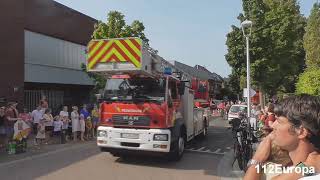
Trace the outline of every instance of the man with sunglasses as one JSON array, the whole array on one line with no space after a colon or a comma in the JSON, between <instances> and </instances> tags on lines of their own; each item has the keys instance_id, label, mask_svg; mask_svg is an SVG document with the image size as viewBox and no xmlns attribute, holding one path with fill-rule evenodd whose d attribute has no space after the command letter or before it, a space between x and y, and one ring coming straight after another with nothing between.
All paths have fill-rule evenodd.
<instances>
[{"instance_id":1,"label":"man with sunglasses","mask_svg":"<svg viewBox=\"0 0 320 180\"><path fill-rule=\"evenodd\" d=\"M261 178L261 174L264 172L263 165L267 160L270 154L271 147L271 143L273 143L285 150L289 152L289 156L293 163L290 168L293 168L294 170L284 172L279 175L274 177L273 180L286 180L305 179L320 179L317 174L320 172L319 166L320 166L319 156L320 142L320 98L318 97L307 95L300 95L298 96L293 96L285 99L278 105L275 108L276 121L272 125L273 130L271 134L266 137L260 144L256 152L253 157L249 162L247 168L248 168L244 178L246 180L258 180ZM304 172L298 171L302 169L308 170Z\"/></svg>"}]
</instances>

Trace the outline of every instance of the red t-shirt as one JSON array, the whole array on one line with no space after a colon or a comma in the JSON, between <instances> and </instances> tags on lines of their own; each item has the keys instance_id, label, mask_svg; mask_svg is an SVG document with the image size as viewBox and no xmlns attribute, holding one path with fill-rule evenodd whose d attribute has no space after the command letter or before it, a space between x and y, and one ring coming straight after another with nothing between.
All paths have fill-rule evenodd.
<instances>
[{"instance_id":1,"label":"red t-shirt","mask_svg":"<svg viewBox=\"0 0 320 180\"><path fill-rule=\"evenodd\" d=\"M265 125L268 127L270 127L269 124L270 122L274 122L276 119L275 120L275 115L273 114L269 114L265 121Z\"/></svg>"},{"instance_id":2,"label":"red t-shirt","mask_svg":"<svg viewBox=\"0 0 320 180\"><path fill-rule=\"evenodd\" d=\"M9 108L6 110L7 124L8 126L12 126L13 128L13 126L15 122L16 121L10 121L9 118L17 118L18 117L17 112L17 111L11 108Z\"/></svg>"}]
</instances>

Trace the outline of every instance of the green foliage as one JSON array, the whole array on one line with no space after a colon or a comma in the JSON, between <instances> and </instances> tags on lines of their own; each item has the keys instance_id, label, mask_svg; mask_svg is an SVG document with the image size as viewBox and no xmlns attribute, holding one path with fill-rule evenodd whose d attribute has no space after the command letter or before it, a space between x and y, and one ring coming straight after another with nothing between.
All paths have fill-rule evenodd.
<instances>
[{"instance_id":1,"label":"green foliage","mask_svg":"<svg viewBox=\"0 0 320 180\"><path fill-rule=\"evenodd\" d=\"M124 19L125 17L123 14L117 11L110 11L108 14L107 22L105 23L101 21L94 25L94 31L92 35L92 39L106 39L111 38L132 37L138 37L142 39L147 46L149 41L146 37L144 33L145 28L142 22L141 22L137 20L133 21L131 25L127 25ZM81 66L82 70L86 72L90 78L92 78L96 84L95 89L94 87L93 93L97 93L99 90L104 88L106 82L105 78L97 74L87 72L85 64L81 64Z\"/></svg>"},{"instance_id":2,"label":"green foliage","mask_svg":"<svg viewBox=\"0 0 320 180\"><path fill-rule=\"evenodd\" d=\"M94 73L88 72L87 71L86 65L83 63L82 62L81 67L82 71L86 72L91 79L94 80L95 84L94 90L93 88L94 93L97 93L100 89L104 89L105 84L106 82L105 78L99 75Z\"/></svg>"},{"instance_id":3,"label":"green foliage","mask_svg":"<svg viewBox=\"0 0 320 180\"><path fill-rule=\"evenodd\" d=\"M294 91L294 85L298 77L296 76L302 71L304 64L304 57L303 40L305 20L299 11L299 7L296 0L243 0L243 4L244 14L240 14L237 19L241 22L247 19L253 21L252 34L250 38L250 44L251 78L253 87L261 87L263 91L271 95L275 94L279 91L290 92ZM240 27L232 26L232 31L227 34L227 39L226 44L228 48L228 52L225 57L228 63L233 69L234 76L240 77L239 82L239 86L243 86L246 78L246 44Z\"/></svg>"},{"instance_id":4,"label":"green foliage","mask_svg":"<svg viewBox=\"0 0 320 180\"><path fill-rule=\"evenodd\" d=\"M304 36L304 47L306 51L306 63L308 67L316 67L320 68L320 3L315 3L312 10L307 23L306 32Z\"/></svg>"},{"instance_id":5,"label":"green foliage","mask_svg":"<svg viewBox=\"0 0 320 180\"><path fill-rule=\"evenodd\" d=\"M299 80L296 85L296 90L297 94L302 94L302 93L314 95L320 96L320 69L318 68L308 68L306 71L299 76Z\"/></svg>"},{"instance_id":6,"label":"green foliage","mask_svg":"<svg viewBox=\"0 0 320 180\"><path fill-rule=\"evenodd\" d=\"M127 25L124 19L125 16L121 13L117 11L110 11L108 14L107 22L105 23L101 21L98 22L94 27L94 31L92 37L94 39L116 38L127 37L137 37L141 38L144 42L144 43L148 44L149 40L146 37L144 33L145 28L142 22L138 21L139 20L134 20L131 25Z\"/></svg>"},{"instance_id":7,"label":"green foliage","mask_svg":"<svg viewBox=\"0 0 320 180\"><path fill-rule=\"evenodd\" d=\"M304 47L306 51L306 61L307 69L301 75L300 73L299 79L296 85L296 93L299 94L304 93L314 95L320 95L320 39L320 3L315 3L312 10L307 22L306 33L304 36Z\"/></svg>"}]
</instances>

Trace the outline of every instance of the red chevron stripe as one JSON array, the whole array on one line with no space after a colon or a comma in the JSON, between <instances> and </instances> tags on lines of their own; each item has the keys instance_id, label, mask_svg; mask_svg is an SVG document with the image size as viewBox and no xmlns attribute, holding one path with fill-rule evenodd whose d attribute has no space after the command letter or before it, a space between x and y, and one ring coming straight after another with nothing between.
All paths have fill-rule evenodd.
<instances>
[{"instance_id":1,"label":"red chevron stripe","mask_svg":"<svg viewBox=\"0 0 320 180\"><path fill-rule=\"evenodd\" d=\"M117 45L113 42L109 48L104 52L96 62L96 64L102 61L102 59L113 49L111 48L116 48L115 45ZM108 62L112 59L107 59L106 62ZM111 55L110 58L112 57Z\"/></svg>"},{"instance_id":2,"label":"red chevron stripe","mask_svg":"<svg viewBox=\"0 0 320 180\"><path fill-rule=\"evenodd\" d=\"M90 52L93 50L98 43L98 41L92 41L93 45L90 46L89 51Z\"/></svg>"},{"instance_id":3,"label":"red chevron stripe","mask_svg":"<svg viewBox=\"0 0 320 180\"><path fill-rule=\"evenodd\" d=\"M110 60L108 61L115 60L117 62L121 62L119 58L114 54L113 53L110 57Z\"/></svg>"},{"instance_id":4,"label":"red chevron stripe","mask_svg":"<svg viewBox=\"0 0 320 180\"><path fill-rule=\"evenodd\" d=\"M123 52L123 51L118 45L114 43L114 46L117 51L125 58L125 60L129 61L134 65L136 66L134 62L124 53L126 52Z\"/></svg>"},{"instance_id":5,"label":"red chevron stripe","mask_svg":"<svg viewBox=\"0 0 320 180\"><path fill-rule=\"evenodd\" d=\"M136 51L132 50L132 48L124 41L126 40L120 40L120 43L124 45L127 50L135 57L138 62L141 62L141 57L134 52Z\"/></svg>"},{"instance_id":6,"label":"red chevron stripe","mask_svg":"<svg viewBox=\"0 0 320 180\"><path fill-rule=\"evenodd\" d=\"M135 39L129 39L136 47L136 48L140 50L141 49L141 45L139 44L138 43Z\"/></svg>"},{"instance_id":7,"label":"red chevron stripe","mask_svg":"<svg viewBox=\"0 0 320 180\"><path fill-rule=\"evenodd\" d=\"M122 52L124 51L115 43L114 42L113 46L125 59L126 60L130 60L130 58L124 53L126 52Z\"/></svg>"},{"instance_id":8,"label":"red chevron stripe","mask_svg":"<svg viewBox=\"0 0 320 180\"><path fill-rule=\"evenodd\" d=\"M88 61L91 62L96 56L103 48L106 44L106 42L105 40L102 44L94 54L90 57Z\"/></svg>"}]
</instances>

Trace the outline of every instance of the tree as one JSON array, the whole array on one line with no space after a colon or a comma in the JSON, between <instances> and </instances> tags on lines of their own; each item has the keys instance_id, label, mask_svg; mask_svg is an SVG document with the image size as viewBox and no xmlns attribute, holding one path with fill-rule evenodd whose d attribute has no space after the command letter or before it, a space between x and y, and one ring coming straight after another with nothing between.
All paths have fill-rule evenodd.
<instances>
[{"instance_id":1,"label":"tree","mask_svg":"<svg viewBox=\"0 0 320 180\"><path fill-rule=\"evenodd\" d=\"M311 11L311 13L308 19L306 30L306 32L304 36L304 46L306 53L306 63L308 67L316 67L320 68L320 3L315 3Z\"/></svg>"},{"instance_id":2,"label":"tree","mask_svg":"<svg viewBox=\"0 0 320 180\"><path fill-rule=\"evenodd\" d=\"M121 13L117 11L110 11L108 14L107 23L100 21L94 26L94 31L92 37L94 39L116 38L127 37L138 37L140 38L148 45L149 40L146 37L144 33L145 28L142 22L138 21L139 20L134 20L131 25L126 25L126 23L124 19L125 16Z\"/></svg>"},{"instance_id":3,"label":"tree","mask_svg":"<svg viewBox=\"0 0 320 180\"><path fill-rule=\"evenodd\" d=\"M92 35L92 39L104 39L111 38L132 37L138 37L142 39L147 46L149 41L146 37L144 33L145 28L142 22L138 21L139 20L134 20L131 25L127 25L124 19L125 17L121 12L115 11L110 11L108 14L107 22L105 23L101 21L94 25L94 31ZM93 79L96 84L95 88L93 90L96 94L99 90L104 88L106 82L105 78L99 75L92 73L87 72L85 64L81 64L81 66L82 70L86 72L91 79Z\"/></svg>"},{"instance_id":4,"label":"tree","mask_svg":"<svg viewBox=\"0 0 320 180\"><path fill-rule=\"evenodd\" d=\"M298 77L297 75L302 71L304 64L303 33L304 35L305 18L299 13L299 7L296 0L243 0L243 7L244 13L238 16L240 23L246 19L253 21L252 34L250 38L250 52L252 85L257 88L259 87L270 95L274 95L279 91L290 92L294 91L294 85ZM229 64L234 70L235 75L242 77L240 82L245 82L246 72L245 40L242 34L241 27L232 26L232 31L227 36L227 40L226 44L228 48L228 52L226 55L226 59Z\"/></svg>"},{"instance_id":5,"label":"tree","mask_svg":"<svg viewBox=\"0 0 320 180\"><path fill-rule=\"evenodd\" d=\"M296 85L297 93L298 94L303 94L301 93L315 95L320 96L320 69L318 68L310 68L307 70L299 76L299 80Z\"/></svg>"},{"instance_id":6,"label":"tree","mask_svg":"<svg viewBox=\"0 0 320 180\"><path fill-rule=\"evenodd\" d=\"M311 11L311 13L308 19L306 30L306 34L304 36L304 47L306 51L306 63L307 67L303 73L299 77L299 79L296 85L296 93L300 94L303 93L314 95L320 95L320 39L320 3L315 3Z\"/></svg>"}]
</instances>

